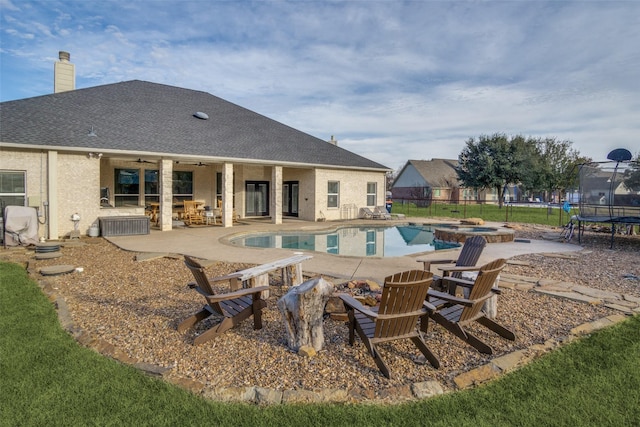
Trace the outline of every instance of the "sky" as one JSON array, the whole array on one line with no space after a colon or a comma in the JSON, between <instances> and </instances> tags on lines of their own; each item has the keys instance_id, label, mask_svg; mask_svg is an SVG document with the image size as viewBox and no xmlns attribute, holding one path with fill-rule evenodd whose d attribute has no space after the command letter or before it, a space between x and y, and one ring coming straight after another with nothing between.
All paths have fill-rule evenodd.
<instances>
[{"instance_id":1,"label":"sky","mask_svg":"<svg viewBox=\"0 0 640 427\"><path fill-rule=\"evenodd\" d=\"M320 1L90 0L59 1L0 0L0 102L49 94L53 92L53 65L60 51L69 52L76 71L76 89L131 80L143 80L207 92L327 141L333 136L342 147L398 171L408 160L456 159L470 138L499 133L572 141L572 148L596 161L603 160L612 149L623 148L640 153L640 1Z\"/></svg>"}]
</instances>

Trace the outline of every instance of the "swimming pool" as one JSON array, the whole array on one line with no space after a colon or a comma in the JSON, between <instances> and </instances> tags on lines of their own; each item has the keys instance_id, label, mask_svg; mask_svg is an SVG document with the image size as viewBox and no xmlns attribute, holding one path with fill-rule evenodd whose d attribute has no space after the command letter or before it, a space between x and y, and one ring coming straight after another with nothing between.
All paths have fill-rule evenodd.
<instances>
[{"instance_id":1,"label":"swimming pool","mask_svg":"<svg viewBox=\"0 0 640 427\"><path fill-rule=\"evenodd\" d=\"M458 247L459 244L440 241L434 238L434 225L422 225L410 224L391 226L357 226L341 227L337 229L303 233L299 232L264 233L239 236L230 240L231 244L241 246L263 248L276 248L305 250L347 256L372 257L392 257Z\"/></svg>"}]
</instances>

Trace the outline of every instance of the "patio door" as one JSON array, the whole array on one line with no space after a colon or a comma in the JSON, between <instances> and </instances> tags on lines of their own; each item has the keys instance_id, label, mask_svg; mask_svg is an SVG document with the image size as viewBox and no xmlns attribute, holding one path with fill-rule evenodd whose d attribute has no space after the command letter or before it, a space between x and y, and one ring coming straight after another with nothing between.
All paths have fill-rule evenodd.
<instances>
[{"instance_id":1,"label":"patio door","mask_svg":"<svg viewBox=\"0 0 640 427\"><path fill-rule=\"evenodd\" d=\"M283 184L283 193L282 198L283 202L282 213L285 216L291 216L298 217L298 205L299 183L298 181L284 181Z\"/></svg>"},{"instance_id":2,"label":"patio door","mask_svg":"<svg viewBox=\"0 0 640 427\"><path fill-rule=\"evenodd\" d=\"M245 216L269 216L269 181L246 181L245 187L246 201Z\"/></svg>"}]
</instances>

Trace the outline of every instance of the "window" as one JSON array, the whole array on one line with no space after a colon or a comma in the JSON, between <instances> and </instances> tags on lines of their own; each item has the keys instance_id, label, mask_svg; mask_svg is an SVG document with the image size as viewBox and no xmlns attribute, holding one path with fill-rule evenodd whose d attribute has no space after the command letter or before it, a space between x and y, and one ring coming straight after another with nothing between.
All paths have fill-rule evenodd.
<instances>
[{"instance_id":1,"label":"window","mask_svg":"<svg viewBox=\"0 0 640 427\"><path fill-rule=\"evenodd\" d=\"M4 216L4 207L11 205L14 206L26 206L26 173L23 171L14 171L0 170L0 216Z\"/></svg>"},{"instance_id":2,"label":"window","mask_svg":"<svg viewBox=\"0 0 640 427\"><path fill-rule=\"evenodd\" d=\"M173 195L174 201L178 201L189 200L193 199L193 172L189 171L173 171Z\"/></svg>"},{"instance_id":3,"label":"window","mask_svg":"<svg viewBox=\"0 0 640 427\"><path fill-rule=\"evenodd\" d=\"M433 196L436 197L440 197L441 195L441 190L439 189L433 189Z\"/></svg>"},{"instance_id":4,"label":"window","mask_svg":"<svg viewBox=\"0 0 640 427\"><path fill-rule=\"evenodd\" d=\"M328 181L327 202L327 208L338 208L339 204L339 181Z\"/></svg>"},{"instance_id":5,"label":"window","mask_svg":"<svg viewBox=\"0 0 640 427\"><path fill-rule=\"evenodd\" d=\"M376 190L377 186L378 185L374 182L368 182L367 185L367 206L376 206L377 194Z\"/></svg>"},{"instance_id":6,"label":"window","mask_svg":"<svg viewBox=\"0 0 640 427\"><path fill-rule=\"evenodd\" d=\"M159 179L158 181L159 171L157 170L145 170L144 174L145 204L152 202L159 203Z\"/></svg>"},{"instance_id":7,"label":"window","mask_svg":"<svg viewBox=\"0 0 640 427\"><path fill-rule=\"evenodd\" d=\"M116 207L128 205L139 205L139 175L140 173L138 169L115 169L114 201Z\"/></svg>"}]
</instances>

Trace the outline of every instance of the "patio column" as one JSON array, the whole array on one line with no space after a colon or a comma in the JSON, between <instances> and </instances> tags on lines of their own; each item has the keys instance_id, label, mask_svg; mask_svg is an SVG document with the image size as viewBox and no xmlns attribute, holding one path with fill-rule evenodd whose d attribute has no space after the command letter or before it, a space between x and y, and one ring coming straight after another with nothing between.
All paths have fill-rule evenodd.
<instances>
[{"instance_id":1,"label":"patio column","mask_svg":"<svg viewBox=\"0 0 640 427\"><path fill-rule=\"evenodd\" d=\"M224 163L222 170L222 204L223 202L222 211L222 223L223 227L232 227L233 221L233 163Z\"/></svg>"},{"instance_id":2,"label":"patio column","mask_svg":"<svg viewBox=\"0 0 640 427\"><path fill-rule=\"evenodd\" d=\"M273 166L272 171L271 186L270 209L272 221L273 224L282 224L282 177L283 175L281 166Z\"/></svg>"},{"instance_id":3,"label":"patio column","mask_svg":"<svg viewBox=\"0 0 640 427\"><path fill-rule=\"evenodd\" d=\"M47 151L47 163L48 169L47 171L48 195L47 199L49 212L49 218L47 239L59 239L59 223L58 210L59 206L58 187L58 151Z\"/></svg>"},{"instance_id":4,"label":"patio column","mask_svg":"<svg viewBox=\"0 0 640 427\"><path fill-rule=\"evenodd\" d=\"M167 231L172 229L173 207L173 192L172 179L173 161L164 159L159 162L160 207L160 211L158 216L159 226L162 231Z\"/></svg>"}]
</instances>

